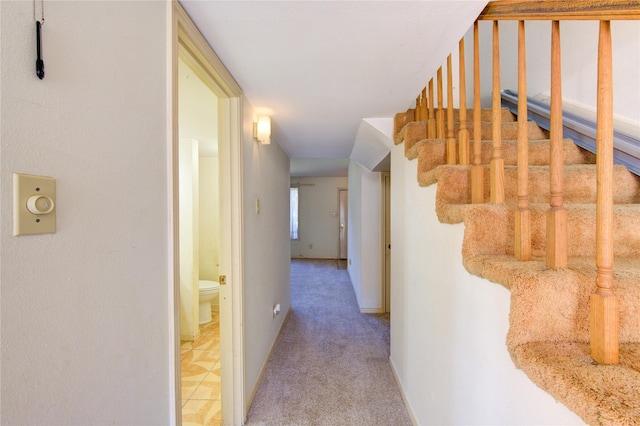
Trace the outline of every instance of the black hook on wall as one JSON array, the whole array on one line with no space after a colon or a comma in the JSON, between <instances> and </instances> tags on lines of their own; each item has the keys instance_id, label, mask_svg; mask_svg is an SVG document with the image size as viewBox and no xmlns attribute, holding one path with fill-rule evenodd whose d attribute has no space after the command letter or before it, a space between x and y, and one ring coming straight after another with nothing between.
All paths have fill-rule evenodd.
<instances>
[{"instance_id":1,"label":"black hook on wall","mask_svg":"<svg viewBox=\"0 0 640 426\"><path fill-rule=\"evenodd\" d=\"M36 74L41 81L45 75L44 66L44 62L41 55L41 25L42 25L40 21L36 21L36 37L37 49L36 70Z\"/></svg>"}]
</instances>

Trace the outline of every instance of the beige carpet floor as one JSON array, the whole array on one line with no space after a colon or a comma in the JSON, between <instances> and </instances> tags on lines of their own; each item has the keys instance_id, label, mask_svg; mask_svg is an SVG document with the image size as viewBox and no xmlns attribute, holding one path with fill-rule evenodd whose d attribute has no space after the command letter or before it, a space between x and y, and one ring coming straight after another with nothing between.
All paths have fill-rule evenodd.
<instances>
[{"instance_id":1,"label":"beige carpet floor","mask_svg":"<svg viewBox=\"0 0 640 426\"><path fill-rule=\"evenodd\" d=\"M335 260L296 260L291 263L291 297L292 309L284 325L249 412L247 425L412 425L389 365L389 317L382 315L360 314L347 270L337 269Z\"/></svg>"}]
</instances>

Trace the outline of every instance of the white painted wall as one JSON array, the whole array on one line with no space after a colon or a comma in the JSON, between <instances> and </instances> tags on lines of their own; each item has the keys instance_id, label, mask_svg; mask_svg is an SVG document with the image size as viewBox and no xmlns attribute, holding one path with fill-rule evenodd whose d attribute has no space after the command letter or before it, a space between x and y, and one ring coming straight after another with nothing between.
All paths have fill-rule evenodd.
<instances>
[{"instance_id":1,"label":"white painted wall","mask_svg":"<svg viewBox=\"0 0 640 426\"><path fill-rule=\"evenodd\" d=\"M338 255L339 239L339 206L338 189L348 189L348 177L296 177L291 179L291 184L301 184L299 192L299 240L291 240L291 257L298 258L336 259Z\"/></svg>"},{"instance_id":2,"label":"white painted wall","mask_svg":"<svg viewBox=\"0 0 640 426\"><path fill-rule=\"evenodd\" d=\"M180 138L179 143L179 238L180 260L180 330L181 340L192 341L200 335L199 328L199 260L200 230L199 175L199 143L196 139Z\"/></svg>"},{"instance_id":3,"label":"white painted wall","mask_svg":"<svg viewBox=\"0 0 640 426\"><path fill-rule=\"evenodd\" d=\"M562 21L560 27L562 64L561 63L563 99L570 104L576 104L588 110L596 110L598 25L597 21ZM628 77L637 75L640 64L640 21L612 21L613 70L614 86L614 111L616 118L624 122L640 125L640 79ZM527 72L528 97L543 93L548 94L550 90L550 68L551 26L550 21L529 21L526 25ZM517 23L513 21L501 21L499 27L500 37L501 88L517 90ZM492 76L492 23L482 21L479 25L480 31L481 75L482 101L485 106L491 106L491 95L490 91ZM465 63L467 71L467 106L472 108L473 80L473 36L471 27L465 37ZM453 58L455 105L458 105L458 62L456 49Z\"/></svg>"},{"instance_id":4,"label":"white painted wall","mask_svg":"<svg viewBox=\"0 0 640 426\"><path fill-rule=\"evenodd\" d=\"M0 145L0 211L1 371L2 392L0 424L171 424L170 334L172 330L168 297L172 284L168 272L168 255L167 120L167 2L45 2L46 23L43 30L43 52L46 76L41 82L35 75L35 34L32 2L0 1L0 122L2 126ZM48 175L57 179L57 233L50 235L12 237L12 172Z\"/></svg>"},{"instance_id":5,"label":"white painted wall","mask_svg":"<svg viewBox=\"0 0 640 426\"><path fill-rule=\"evenodd\" d=\"M199 195L200 207L200 230L199 235L200 239L199 252L199 279L218 281L219 277L219 200L218 157L200 157L199 159L199 168L200 174L199 187L200 191Z\"/></svg>"},{"instance_id":6,"label":"white painted wall","mask_svg":"<svg viewBox=\"0 0 640 426\"><path fill-rule=\"evenodd\" d=\"M355 162L351 161L349 167L349 222L348 233L349 255L348 270L360 310L367 313L384 312L382 292L382 247L383 243L382 226L382 174L378 172L370 172Z\"/></svg>"},{"instance_id":7,"label":"white painted wall","mask_svg":"<svg viewBox=\"0 0 640 426\"><path fill-rule=\"evenodd\" d=\"M244 309L245 343L245 399L248 404L257 385L260 374L266 363L268 355L290 306L290 256L289 229L289 157L274 139L270 145L259 145L253 137L253 123L257 114L245 98L244 105L244 225ZM273 307L278 302L281 306L281 314L273 319ZM256 214L255 199L260 199L260 213Z\"/></svg>"},{"instance_id":8,"label":"white painted wall","mask_svg":"<svg viewBox=\"0 0 640 426\"><path fill-rule=\"evenodd\" d=\"M583 424L578 417L530 381L522 371L516 369L508 353L505 342L508 325L510 293L499 285L468 274L462 264L461 250L464 226L440 224L435 213L435 185L421 189L416 182L417 161L408 162L404 156L403 148L400 144L392 149L392 236L393 240L391 314L391 361L416 423L420 425L471 424Z\"/></svg>"}]
</instances>

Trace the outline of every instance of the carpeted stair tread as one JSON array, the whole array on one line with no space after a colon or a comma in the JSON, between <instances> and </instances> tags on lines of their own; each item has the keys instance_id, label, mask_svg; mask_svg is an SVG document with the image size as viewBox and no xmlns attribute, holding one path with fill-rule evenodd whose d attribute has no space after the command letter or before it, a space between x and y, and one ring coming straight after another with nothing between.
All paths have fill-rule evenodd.
<instances>
[{"instance_id":1,"label":"carpeted stair tread","mask_svg":"<svg viewBox=\"0 0 640 426\"><path fill-rule=\"evenodd\" d=\"M446 139L423 139L412 145L405 144L405 155L410 161L418 157L420 170L428 171L439 165L446 164L446 152L445 147ZM595 155L579 147L569 138L564 138L563 143L564 164L595 164ZM529 140L528 160L530 165L544 165L549 163L550 142L548 138L538 140ZM517 165L517 140L502 140L503 156L506 165ZM493 149L491 140L482 141L481 151L482 155L481 164L488 164L491 160ZM473 163L473 141L470 141L470 162Z\"/></svg>"},{"instance_id":2,"label":"carpeted stair tread","mask_svg":"<svg viewBox=\"0 0 640 426\"><path fill-rule=\"evenodd\" d=\"M394 137L399 134L407 123L416 121L415 118L415 109L410 107L407 111L395 114L394 119ZM511 122L516 120L516 116L507 108L501 108L501 120L504 122ZM488 122L493 121L493 113L492 109L481 109L481 121ZM473 120L473 109L467 109L467 118L472 126ZM459 122L459 109L455 108L454 111L454 121ZM446 111L445 109L445 120L446 118Z\"/></svg>"},{"instance_id":3,"label":"carpeted stair tread","mask_svg":"<svg viewBox=\"0 0 640 426\"><path fill-rule=\"evenodd\" d=\"M461 204L460 209L465 225L465 233L462 250L463 257L471 257L477 255L514 255L514 244L515 214L517 207L515 203L499 204ZM594 204L568 204L564 206L567 212L568 256L580 256L595 257L595 228L596 208ZM622 257L640 257L640 228L636 219L640 216L640 204L614 204L614 255ZM549 204L530 204L532 256L544 256L546 243L546 215L549 208Z\"/></svg>"},{"instance_id":4,"label":"carpeted stair tread","mask_svg":"<svg viewBox=\"0 0 640 426\"><path fill-rule=\"evenodd\" d=\"M437 201L437 205L450 204L467 204L471 202L470 190L471 182L471 166L464 166L444 165L439 167L435 175L439 183ZM564 203L596 203L597 185L596 166L589 164L578 164L576 165L566 165L563 170L564 189L563 193ZM613 171L614 180L616 187L614 194L614 203L619 204L640 203L640 178L629 172L623 165L615 165ZM528 191L530 203L548 203L550 182L549 166L530 166L528 172ZM517 201L517 175L518 171L516 166L505 166L504 173L504 189L506 201ZM490 200L490 171L489 166L484 166L484 200ZM452 192L449 188L456 188Z\"/></svg>"},{"instance_id":5,"label":"carpeted stair tread","mask_svg":"<svg viewBox=\"0 0 640 426\"><path fill-rule=\"evenodd\" d=\"M394 144L397 145L407 141L412 144L427 137L427 121L410 121L397 133L394 136Z\"/></svg>"},{"instance_id":6,"label":"carpeted stair tread","mask_svg":"<svg viewBox=\"0 0 640 426\"><path fill-rule=\"evenodd\" d=\"M394 135L394 144L397 145L403 143L408 146L404 149L410 149L413 145L422 140L427 138L427 121L416 121L408 122L399 132ZM518 129L517 122L503 122L501 128L501 140L516 140L518 136ZM528 122L528 136L529 140L549 139L549 132L541 128L534 122ZM483 122L481 128L481 140L491 140L493 137L493 124L490 122ZM474 135L472 123L468 125L470 143L474 140ZM454 136L457 140L459 129L459 122L454 123ZM447 131L445 129L445 139L447 135Z\"/></svg>"},{"instance_id":7,"label":"carpeted stair tread","mask_svg":"<svg viewBox=\"0 0 640 426\"><path fill-rule=\"evenodd\" d=\"M638 395L640 387L640 343L621 344L620 349L620 364L612 366L595 366L589 354L589 345L585 343L567 342L531 342L519 346L511 351L515 363L540 387L562 402L590 425L637 425L640 421L640 399Z\"/></svg>"}]
</instances>

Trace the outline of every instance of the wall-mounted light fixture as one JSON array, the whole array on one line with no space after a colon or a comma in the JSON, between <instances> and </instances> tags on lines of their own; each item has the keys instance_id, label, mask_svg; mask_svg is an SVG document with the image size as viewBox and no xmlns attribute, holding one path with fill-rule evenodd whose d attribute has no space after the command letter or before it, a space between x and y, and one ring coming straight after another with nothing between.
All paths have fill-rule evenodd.
<instances>
[{"instance_id":1,"label":"wall-mounted light fixture","mask_svg":"<svg viewBox=\"0 0 640 426\"><path fill-rule=\"evenodd\" d=\"M254 138L259 142L263 144L270 144L271 132L271 121L269 116L265 115L261 115L257 117L257 122L254 122Z\"/></svg>"}]
</instances>

